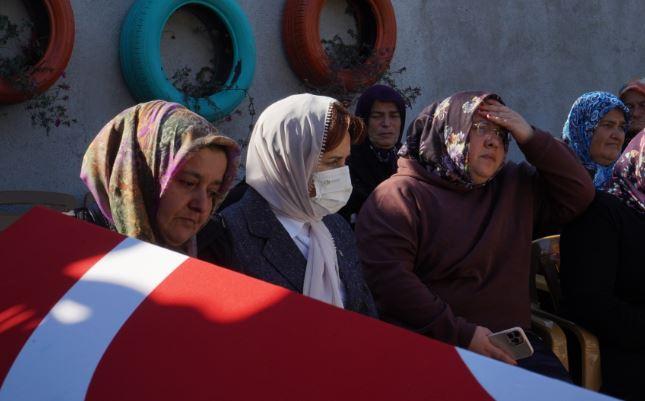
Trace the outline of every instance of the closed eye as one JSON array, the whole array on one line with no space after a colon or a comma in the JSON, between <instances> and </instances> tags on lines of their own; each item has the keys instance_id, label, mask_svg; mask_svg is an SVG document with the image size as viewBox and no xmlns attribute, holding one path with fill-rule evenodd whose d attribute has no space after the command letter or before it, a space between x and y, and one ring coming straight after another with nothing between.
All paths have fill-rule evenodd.
<instances>
[{"instance_id":1,"label":"closed eye","mask_svg":"<svg viewBox=\"0 0 645 401\"><path fill-rule=\"evenodd\" d=\"M186 187L190 188L194 187L197 183L198 182L182 179L178 179L179 183Z\"/></svg>"}]
</instances>

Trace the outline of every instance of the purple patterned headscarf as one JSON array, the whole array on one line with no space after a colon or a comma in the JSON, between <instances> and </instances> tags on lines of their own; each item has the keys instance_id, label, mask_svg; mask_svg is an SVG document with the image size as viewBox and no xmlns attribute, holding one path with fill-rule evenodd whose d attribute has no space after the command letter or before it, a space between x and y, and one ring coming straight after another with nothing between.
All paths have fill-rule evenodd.
<instances>
[{"instance_id":1,"label":"purple patterned headscarf","mask_svg":"<svg viewBox=\"0 0 645 401\"><path fill-rule=\"evenodd\" d=\"M610 183L608 192L618 197L626 204L641 213L645 213L645 129L633 138L621 156L615 164Z\"/></svg>"},{"instance_id":2,"label":"purple patterned headscarf","mask_svg":"<svg viewBox=\"0 0 645 401\"><path fill-rule=\"evenodd\" d=\"M119 233L163 246L156 225L156 217L159 201L172 177L178 172L191 155L205 147L218 146L226 152L228 163L219 195L213 202L213 212L224 198L236 176L240 153L239 145L230 138L219 135L217 129L203 118L178 104L158 100L140 104L125 110L105 125L89 146L84 157L80 176L95 199L102 213L115 227ZM186 245L186 252L192 254L194 250L194 237Z\"/></svg>"},{"instance_id":3,"label":"purple patterned headscarf","mask_svg":"<svg viewBox=\"0 0 645 401\"><path fill-rule=\"evenodd\" d=\"M400 149L399 156L415 159L425 166L427 170L432 172L451 182L468 187L474 187L468 169L469 132L472 125L473 117L477 109L485 100L492 99L504 104L500 97L496 94L484 92L459 92L445 99L439 104L435 103L425 108L409 127L406 144ZM506 152L508 149L508 140L503 144Z\"/></svg>"}]
</instances>

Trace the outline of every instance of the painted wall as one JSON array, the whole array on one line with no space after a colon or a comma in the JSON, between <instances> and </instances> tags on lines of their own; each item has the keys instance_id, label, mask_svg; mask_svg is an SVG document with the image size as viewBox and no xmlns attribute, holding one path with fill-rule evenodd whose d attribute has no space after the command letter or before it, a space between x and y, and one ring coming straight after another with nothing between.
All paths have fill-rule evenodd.
<instances>
[{"instance_id":1,"label":"painted wall","mask_svg":"<svg viewBox=\"0 0 645 401\"><path fill-rule=\"evenodd\" d=\"M487 0L393 0L398 26L398 42L392 67L407 67L406 73L398 79L399 84L421 87L422 94L408 115L413 117L426 105L460 90L482 89L495 91L532 123L549 130L558 137L571 104L581 93L591 90L616 91L627 78L645 75L644 26L645 4L642 0ZM21 189L63 191L81 197L86 191L78 176L81 162L86 146L110 117L135 103L121 76L118 54L118 41L121 23L134 0L72 0L76 21L76 41L71 61L66 72L67 82L71 85L69 111L79 122L70 128L57 128L47 135L43 130L31 128L29 117L22 105L0 106L0 142L0 190ZM282 50L280 24L284 0L239 0L250 20L257 40L257 66L255 80L250 92L259 112L276 99L305 90L289 68ZM321 30L326 34L344 31L351 23L344 15L341 0L334 0L325 11ZM250 119L244 102L240 107L242 114L218 125L223 133L238 138L247 136ZM0 14L18 8L19 0L1 0ZM522 155L513 147L511 157L518 160ZM195 43L195 49L203 48L203 44Z\"/></svg>"}]
</instances>

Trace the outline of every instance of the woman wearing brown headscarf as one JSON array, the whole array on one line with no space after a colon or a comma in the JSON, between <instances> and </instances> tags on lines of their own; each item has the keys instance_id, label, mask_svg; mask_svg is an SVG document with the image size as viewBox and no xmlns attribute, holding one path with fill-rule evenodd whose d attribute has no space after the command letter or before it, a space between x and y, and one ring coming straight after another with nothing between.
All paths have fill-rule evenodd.
<instances>
[{"instance_id":1,"label":"woman wearing brown headscarf","mask_svg":"<svg viewBox=\"0 0 645 401\"><path fill-rule=\"evenodd\" d=\"M565 145L548 134L532 127L516 112L505 106L497 94L463 91L423 110L410 127L406 144L402 149L397 173L380 185L365 203L358 217L356 231L359 250L367 281L372 291L381 316L386 320L428 336L510 363L510 356L492 344L488 338L489 333L519 326L530 330L529 278L530 264L530 243L534 233L568 221L584 210L593 198L594 188L588 174ZM519 365L530 370L567 380L567 373L539 338L528 333L535 350L534 356L518 361ZM510 138L515 139L530 164L505 161Z\"/></svg>"}]
</instances>

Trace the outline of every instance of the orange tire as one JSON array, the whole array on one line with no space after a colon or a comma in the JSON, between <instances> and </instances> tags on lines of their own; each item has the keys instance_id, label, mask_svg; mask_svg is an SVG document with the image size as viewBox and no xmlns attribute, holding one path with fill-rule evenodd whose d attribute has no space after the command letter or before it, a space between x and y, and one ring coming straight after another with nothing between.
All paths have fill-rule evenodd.
<instances>
[{"instance_id":1,"label":"orange tire","mask_svg":"<svg viewBox=\"0 0 645 401\"><path fill-rule=\"evenodd\" d=\"M47 11L50 29L48 45L44 55L32 68L30 74L30 79L34 84L35 88L34 92L26 93L15 87L8 80L0 78L0 103L17 103L44 92L54 84L62 74L70 59L74 43L75 33L75 28L73 11L69 0L42 0L43 4Z\"/></svg>"},{"instance_id":2,"label":"orange tire","mask_svg":"<svg viewBox=\"0 0 645 401\"><path fill-rule=\"evenodd\" d=\"M287 0L284 7L282 26L283 43L291 67L298 77L308 85L318 88L340 85L345 91L354 92L359 91L375 83L386 70L394 54L397 32L394 10L389 0L349 0L348 2L355 12L360 39L372 47L371 55L361 64L336 72L332 71L330 60L323 48L319 31L319 19L325 0Z\"/></svg>"}]
</instances>

